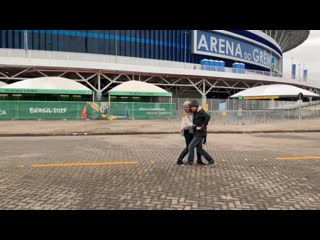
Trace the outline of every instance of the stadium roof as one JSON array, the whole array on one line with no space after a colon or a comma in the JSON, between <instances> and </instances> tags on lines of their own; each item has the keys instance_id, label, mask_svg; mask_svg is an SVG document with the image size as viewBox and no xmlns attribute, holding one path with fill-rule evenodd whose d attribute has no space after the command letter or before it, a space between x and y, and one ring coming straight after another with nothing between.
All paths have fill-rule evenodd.
<instances>
[{"instance_id":1,"label":"stadium roof","mask_svg":"<svg viewBox=\"0 0 320 240\"><path fill-rule=\"evenodd\" d=\"M0 88L0 92L5 93L22 93L35 94L33 93L40 94L73 94L88 95L92 94L92 90L81 84L75 81L66 78L58 77L42 77L38 78L29 79L10 84L4 87Z\"/></svg>"},{"instance_id":2,"label":"stadium roof","mask_svg":"<svg viewBox=\"0 0 320 240\"><path fill-rule=\"evenodd\" d=\"M310 30L260 30L262 31L266 34L273 38L280 46L282 50L283 53L293 49L303 43L308 37L310 33Z\"/></svg>"},{"instance_id":3,"label":"stadium roof","mask_svg":"<svg viewBox=\"0 0 320 240\"><path fill-rule=\"evenodd\" d=\"M304 97L320 97L320 95L314 93L294 86L283 84L273 84L271 85L265 85L247 89L231 96L231 98L235 98L241 96L245 98L246 99L268 99L286 97L297 97L298 99L298 93L302 93Z\"/></svg>"},{"instance_id":4,"label":"stadium roof","mask_svg":"<svg viewBox=\"0 0 320 240\"><path fill-rule=\"evenodd\" d=\"M127 96L172 96L172 93L169 92L155 85L149 83L137 81L131 80L133 81L128 81L121 84L115 87L109 91L110 95Z\"/></svg>"}]
</instances>

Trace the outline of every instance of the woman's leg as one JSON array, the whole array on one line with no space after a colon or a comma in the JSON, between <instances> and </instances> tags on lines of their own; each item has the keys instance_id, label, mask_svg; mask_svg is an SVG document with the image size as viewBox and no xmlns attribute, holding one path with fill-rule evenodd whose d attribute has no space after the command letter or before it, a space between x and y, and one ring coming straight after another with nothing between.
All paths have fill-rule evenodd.
<instances>
[{"instance_id":1,"label":"woman's leg","mask_svg":"<svg viewBox=\"0 0 320 240\"><path fill-rule=\"evenodd\" d=\"M186 144L186 148L184 149L183 150L180 154L177 161L177 164L181 165L182 163L183 165L183 159L188 153L188 146L192 139L192 135L191 137L188 131L184 131L184 135Z\"/></svg>"},{"instance_id":2,"label":"woman's leg","mask_svg":"<svg viewBox=\"0 0 320 240\"><path fill-rule=\"evenodd\" d=\"M197 164L205 164L202 162L201 155L197 150ZM193 134L189 134L191 135L191 139L189 143L190 143L192 139L194 136ZM187 148L189 145L190 144L187 144Z\"/></svg>"}]
</instances>

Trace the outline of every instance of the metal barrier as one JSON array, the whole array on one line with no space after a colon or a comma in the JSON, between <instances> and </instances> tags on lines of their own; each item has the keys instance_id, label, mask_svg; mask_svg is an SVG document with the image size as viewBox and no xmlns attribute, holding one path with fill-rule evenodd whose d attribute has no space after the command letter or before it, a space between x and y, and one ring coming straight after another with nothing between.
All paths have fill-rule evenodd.
<instances>
[{"instance_id":1,"label":"metal barrier","mask_svg":"<svg viewBox=\"0 0 320 240\"><path fill-rule=\"evenodd\" d=\"M299 109L295 109L291 110L267 110L263 111L255 110L247 111L243 111L240 117L238 111L216 112L209 113L212 115L213 121L219 122L223 122L225 124L233 124L237 123L252 124L268 123L284 121L291 120L299 120ZM301 109L301 120L320 117L320 110L309 110Z\"/></svg>"},{"instance_id":2,"label":"metal barrier","mask_svg":"<svg viewBox=\"0 0 320 240\"><path fill-rule=\"evenodd\" d=\"M82 102L60 101L0 101L0 120L13 120L28 119L32 120L43 119L55 119L59 120L68 119L105 119L109 120L122 119L176 119L176 108L175 104L165 103L134 102L112 102L110 107L108 102Z\"/></svg>"},{"instance_id":3,"label":"metal barrier","mask_svg":"<svg viewBox=\"0 0 320 240\"><path fill-rule=\"evenodd\" d=\"M210 124L215 124L215 123L227 125L241 124L250 125L266 123L274 123L286 121L291 120L299 120L299 109L294 109L292 110L244 110L240 113L234 110L224 111L207 111L211 116ZM318 118L320 117L320 108L314 110L306 109L301 109L301 120L307 119ZM177 112L177 120L181 119L182 113L182 109Z\"/></svg>"},{"instance_id":4,"label":"metal barrier","mask_svg":"<svg viewBox=\"0 0 320 240\"><path fill-rule=\"evenodd\" d=\"M272 102L271 100L242 100L243 110L260 110L283 109L294 109L298 108L298 101L276 101ZM208 108L209 111L219 111L219 105L222 101L226 103L226 110L237 110L239 101L238 99L213 99L209 98L208 100L207 98ZM172 98L172 102L176 104L178 111L182 110L182 106L185 101L195 99L193 98ZM302 108L309 107L320 108L320 101L313 101L311 102L303 102L301 106ZM196 99L201 105L201 98L195 98Z\"/></svg>"}]
</instances>

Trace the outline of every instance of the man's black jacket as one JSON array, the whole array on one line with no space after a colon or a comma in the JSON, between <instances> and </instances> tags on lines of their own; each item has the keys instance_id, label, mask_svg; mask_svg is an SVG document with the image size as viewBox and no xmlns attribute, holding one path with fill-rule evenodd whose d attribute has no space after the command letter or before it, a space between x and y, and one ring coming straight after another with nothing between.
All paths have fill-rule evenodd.
<instances>
[{"instance_id":1,"label":"man's black jacket","mask_svg":"<svg viewBox=\"0 0 320 240\"><path fill-rule=\"evenodd\" d=\"M195 130L194 135L197 136L201 136L205 137L207 134L207 126L210 119L211 118L209 114L207 113L202 109L201 110L194 112L193 121L194 126L195 124ZM196 127L200 127L200 130L197 130Z\"/></svg>"}]
</instances>

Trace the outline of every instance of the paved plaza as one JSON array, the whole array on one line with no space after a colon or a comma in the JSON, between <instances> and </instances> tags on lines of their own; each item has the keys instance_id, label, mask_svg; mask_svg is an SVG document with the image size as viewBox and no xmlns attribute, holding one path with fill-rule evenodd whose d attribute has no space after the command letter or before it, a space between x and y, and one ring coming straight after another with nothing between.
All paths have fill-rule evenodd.
<instances>
[{"instance_id":1,"label":"paved plaza","mask_svg":"<svg viewBox=\"0 0 320 240\"><path fill-rule=\"evenodd\" d=\"M11 137L0 137L0 209L147 209L197 210L202 209L222 210L233 209L320 209L320 150L319 145L320 133L215 134L210 133L205 148L217 161L217 167L210 167L197 165L189 166L179 166L174 162L184 146L184 139L177 134L147 135L93 136Z\"/></svg>"}]
</instances>

